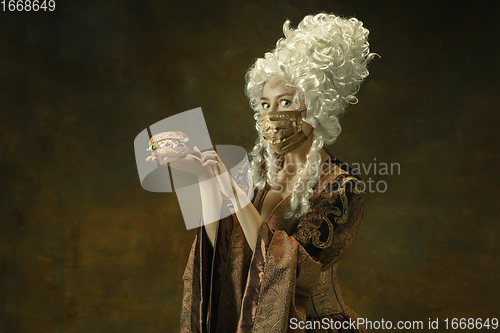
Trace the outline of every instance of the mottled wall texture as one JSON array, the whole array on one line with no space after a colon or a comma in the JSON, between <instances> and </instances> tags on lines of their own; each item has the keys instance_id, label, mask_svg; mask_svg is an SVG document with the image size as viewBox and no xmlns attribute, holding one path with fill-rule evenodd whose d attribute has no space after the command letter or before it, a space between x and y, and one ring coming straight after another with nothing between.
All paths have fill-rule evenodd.
<instances>
[{"instance_id":1,"label":"mottled wall texture","mask_svg":"<svg viewBox=\"0 0 500 333\"><path fill-rule=\"evenodd\" d=\"M339 277L345 300L354 310L370 320L423 320L438 318L444 333L444 318L491 318L500 315L499 260L500 222L499 205L499 30L499 1L262 1L131 1L57 0L55 12L0 12L0 141L1 145L0 300L0 331L7 333L153 333L178 332L182 292L182 276L195 231L185 229L175 193L149 193L141 188L135 162L133 139L147 126L180 112L202 106L213 144L235 144L250 149L256 137L251 111L243 91L245 72L255 58L263 56L282 35L281 26L288 17L295 26L305 15L323 11L359 18L370 31L371 50L382 55L371 62L369 76L359 93L359 104L350 106L342 119L343 133L329 151L345 163L372 165L372 170L360 170L363 178L387 185L387 190L367 194L365 217L359 236L340 266ZM383 163L399 163L401 169L390 176L373 171Z\"/></svg>"}]
</instances>

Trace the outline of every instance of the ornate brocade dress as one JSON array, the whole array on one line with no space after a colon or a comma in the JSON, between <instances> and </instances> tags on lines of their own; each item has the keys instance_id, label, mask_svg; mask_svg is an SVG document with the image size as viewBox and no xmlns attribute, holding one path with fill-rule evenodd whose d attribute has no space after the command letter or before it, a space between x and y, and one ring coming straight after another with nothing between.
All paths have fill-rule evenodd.
<instances>
[{"instance_id":1,"label":"ornate brocade dress","mask_svg":"<svg viewBox=\"0 0 500 333\"><path fill-rule=\"evenodd\" d=\"M254 253L250 249L236 215L227 214L220 220L214 248L211 244L204 227L200 227L193 243L183 277L184 287L180 328L181 332L211 333L298 332L366 332L363 327L336 330L332 322L356 321L359 316L343 303L336 277L338 264L356 237L362 217L365 191L358 189L360 179L344 164L331 157L323 166L312 200L309 212L297 220L284 218L289 205L290 196L279 203L266 221L261 224ZM259 191L255 190L252 202L260 214L263 200L270 188ZM321 325L307 328L306 324L322 323L326 321L331 325L326 327ZM243 171L235 176L236 182L241 183L238 178L247 175Z\"/></svg>"}]
</instances>

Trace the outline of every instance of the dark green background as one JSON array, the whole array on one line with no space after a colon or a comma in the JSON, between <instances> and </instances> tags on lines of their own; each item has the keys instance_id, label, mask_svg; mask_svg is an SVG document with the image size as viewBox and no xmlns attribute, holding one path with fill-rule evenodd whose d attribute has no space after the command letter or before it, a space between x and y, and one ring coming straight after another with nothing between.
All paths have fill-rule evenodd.
<instances>
[{"instance_id":1,"label":"dark green background","mask_svg":"<svg viewBox=\"0 0 500 333\"><path fill-rule=\"evenodd\" d=\"M174 114L201 106L214 144L234 144L250 149L256 137L252 115L243 92L244 74L254 59L273 47L287 18L295 25L307 14L323 11L360 18L370 30L371 51L381 54L370 63L370 75L359 93L359 104L351 106L342 121L344 131L330 152L346 163L400 163L401 175L362 175L388 184L387 192L367 195L364 221L357 239L340 266L340 284L347 304L369 320L423 320L452 318L499 318L499 175L499 1L278 1L256 2L230 1L58 1L55 12L0 13L1 203L0 244L1 258L0 331L8 333L80 332L99 333L126 332L135 333L177 332L181 305L182 275L195 230L186 231L175 194L147 192L141 188L135 163L133 140L137 134L149 125Z\"/></svg>"}]
</instances>

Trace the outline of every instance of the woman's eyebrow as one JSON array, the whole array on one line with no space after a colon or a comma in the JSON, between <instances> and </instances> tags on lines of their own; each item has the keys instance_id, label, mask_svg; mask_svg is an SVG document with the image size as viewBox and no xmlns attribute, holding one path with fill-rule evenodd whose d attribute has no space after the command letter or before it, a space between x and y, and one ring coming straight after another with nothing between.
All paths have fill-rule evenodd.
<instances>
[{"instance_id":1,"label":"woman's eyebrow","mask_svg":"<svg viewBox=\"0 0 500 333\"><path fill-rule=\"evenodd\" d=\"M276 97L276 98L280 98L284 96L294 96L294 94L290 93L284 93L286 94L281 94L277 96ZM268 100L268 98L266 97L261 97L261 100Z\"/></svg>"}]
</instances>

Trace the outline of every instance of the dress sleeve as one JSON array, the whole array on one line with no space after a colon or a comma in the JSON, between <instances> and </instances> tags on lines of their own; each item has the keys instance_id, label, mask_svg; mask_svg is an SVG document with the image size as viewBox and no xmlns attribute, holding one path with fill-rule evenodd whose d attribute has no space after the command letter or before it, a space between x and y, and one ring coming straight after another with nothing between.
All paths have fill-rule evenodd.
<instances>
[{"instance_id":1,"label":"dress sleeve","mask_svg":"<svg viewBox=\"0 0 500 333\"><path fill-rule=\"evenodd\" d=\"M320 192L314 198L309 212L299 219L296 231L290 235L283 230L272 230L266 222L261 227L249 274L249 282L244 299L241 324L248 323L240 326L242 332L286 332L290 330L289 321L292 317L305 322L310 298L314 293L321 271L328 269L342 257L352 243L358 231L363 211L364 191L360 191L357 178L343 175L324 183Z\"/></svg>"},{"instance_id":2,"label":"dress sleeve","mask_svg":"<svg viewBox=\"0 0 500 333\"><path fill-rule=\"evenodd\" d=\"M183 295L181 312L180 323L180 333L189 333L191 330L191 312L192 302L193 294L192 296L193 273L194 259L197 241L197 236L196 236L192 245L184 273L182 277L183 281Z\"/></svg>"},{"instance_id":3,"label":"dress sleeve","mask_svg":"<svg viewBox=\"0 0 500 333\"><path fill-rule=\"evenodd\" d=\"M352 243L357 233L363 213L363 206L365 193L361 182L355 177L342 175L323 185L323 189L313 202L309 212L300 219L294 236L304 248L311 257L322 264L322 269L325 270L340 260Z\"/></svg>"}]
</instances>

